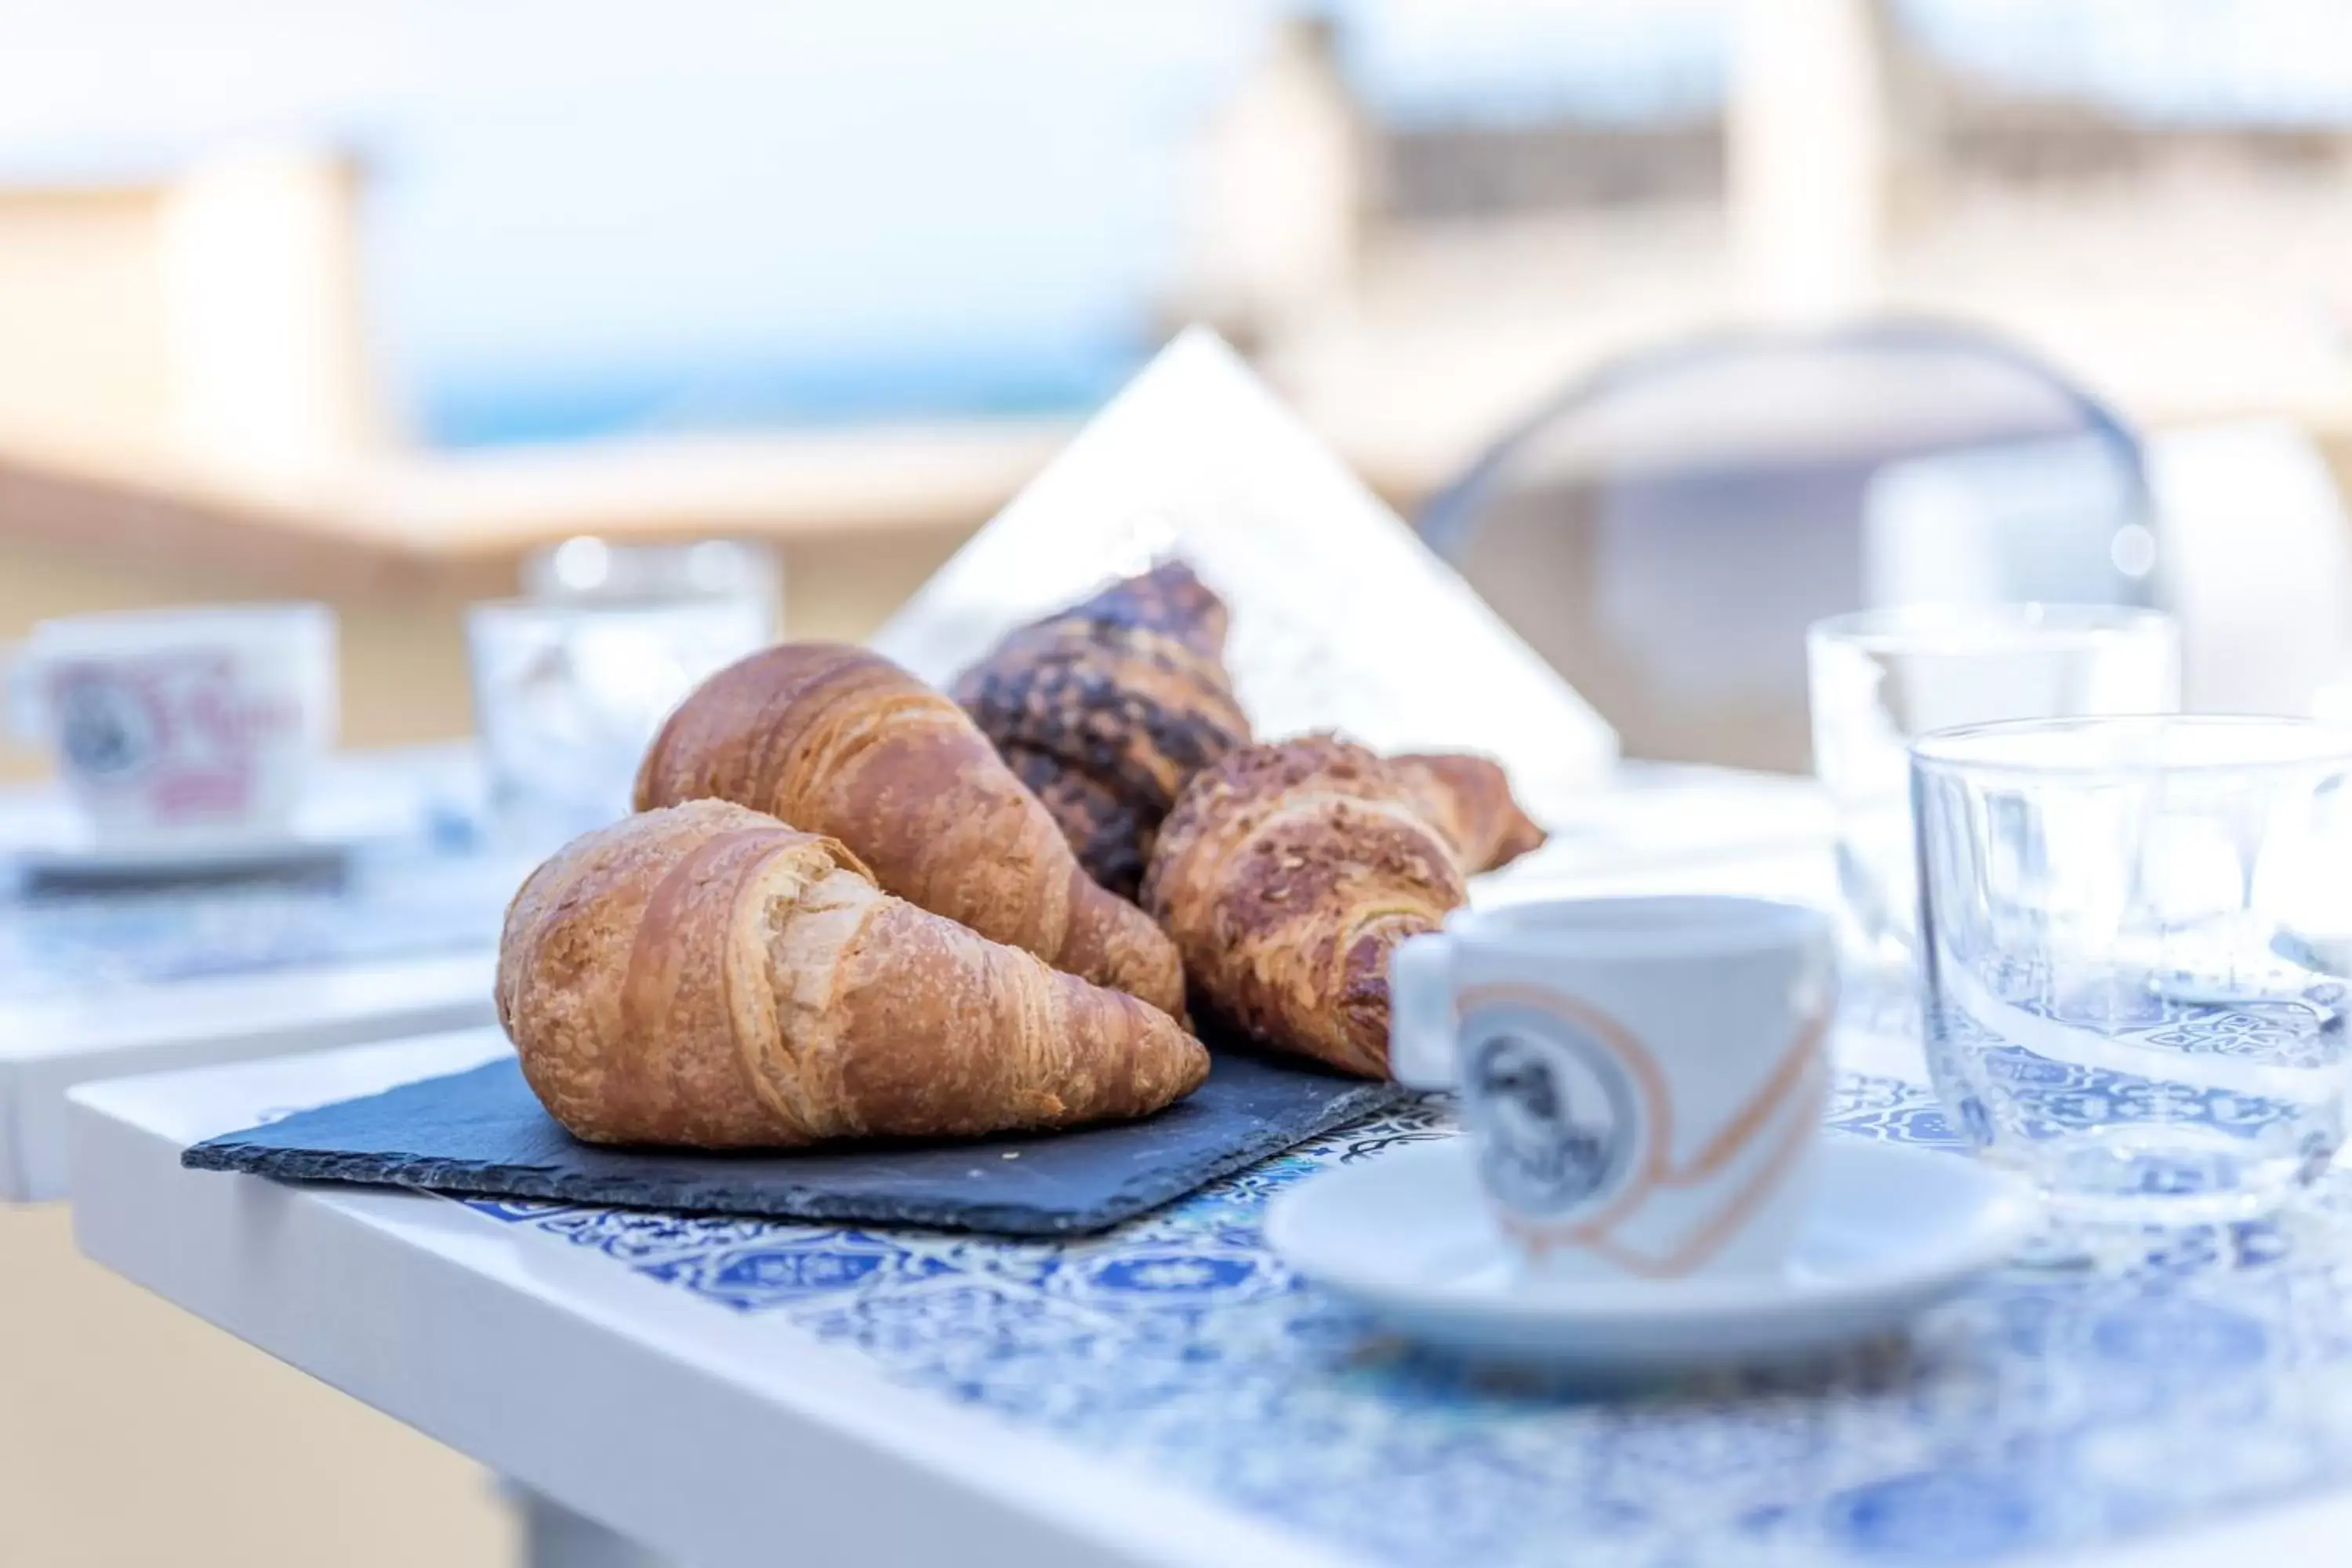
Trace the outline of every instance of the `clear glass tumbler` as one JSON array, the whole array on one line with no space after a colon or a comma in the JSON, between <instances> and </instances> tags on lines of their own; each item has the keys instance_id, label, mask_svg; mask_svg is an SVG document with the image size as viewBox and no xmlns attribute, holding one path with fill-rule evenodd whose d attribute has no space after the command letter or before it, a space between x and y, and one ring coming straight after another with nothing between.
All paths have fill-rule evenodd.
<instances>
[{"instance_id":1,"label":"clear glass tumbler","mask_svg":"<svg viewBox=\"0 0 2352 1568\"><path fill-rule=\"evenodd\" d=\"M467 632L475 709L494 822L518 847L546 847L628 813L635 773L645 748L672 708L704 678L769 642L767 613L751 598L679 598L646 600L500 601L469 606Z\"/></svg>"},{"instance_id":2,"label":"clear glass tumbler","mask_svg":"<svg viewBox=\"0 0 2352 1568\"><path fill-rule=\"evenodd\" d=\"M753 540L707 539L649 542L612 542L593 535L578 535L527 555L520 567L523 593L528 599L580 602L646 601L740 597L756 601L766 619L769 642L782 636L783 563L776 548Z\"/></svg>"},{"instance_id":3,"label":"clear glass tumbler","mask_svg":"<svg viewBox=\"0 0 2352 1568\"><path fill-rule=\"evenodd\" d=\"M1937 731L2003 720L2171 712L2180 705L2178 627L2159 612L2109 605L2011 605L1903 607L1843 616L1815 623L1808 631L1810 702L1816 772L1838 812L1838 875L1848 916L1849 967L1864 982L1873 971L1902 977L1904 994L1917 910L1907 752L1912 739Z\"/></svg>"},{"instance_id":4,"label":"clear glass tumbler","mask_svg":"<svg viewBox=\"0 0 2352 1568\"><path fill-rule=\"evenodd\" d=\"M1919 952L1928 1068L1954 1121L1984 1155L2038 1182L2061 1222L2200 1225L2254 1217L2275 1208L2324 1170L2341 1144L2352 1064L2344 1030L2352 943L2352 729L2290 719L2159 716L2014 722L1966 728L1923 738L1912 750L1922 909Z\"/></svg>"}]
</instances>

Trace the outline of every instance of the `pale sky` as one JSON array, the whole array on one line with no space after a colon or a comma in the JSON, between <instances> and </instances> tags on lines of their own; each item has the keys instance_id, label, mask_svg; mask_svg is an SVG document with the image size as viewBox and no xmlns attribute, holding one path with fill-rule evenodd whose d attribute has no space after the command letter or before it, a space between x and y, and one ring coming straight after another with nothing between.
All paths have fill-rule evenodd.
<instances>
[{"instance_id":1,"label":"pale sky","mask_svg":"<svg viewBox=\"0 0 2352 1568\"><path fill-rule=\"evenodd\" d=\"M1179 143L1252 60L1285 0L36 0L0 1L0 179L152 171L239 137L331 136L369 151L380 173L369 233L373 296L390 361L413 386L670 363L905 356L962 345L981 353L1074 352L1138 328L1169 252ZM1507 113L1571 96L1587 110L1708 102L1721 81L1721 0L1346 0L1355 74L1391 113ZM1906 0L1948 50L2006 68L2143 92L2147 81L2195 79L2208 100L2345 100L2352 58L2341 0Z\"/></svg>"},{"instance_id":2,"label":"pale sky","mask_svg":"<svg viewBox=\"0 0 2352 1568\"><path fill-rule=\"evenodd\" d=\"M866 344L1094 332L1139 321L1172 234L1175 148L1254 58L1281 0L0 0L9 43L0 53L0 174L146 169L236 137L327 133L373 150L383 174L371 248L388 337L420 369ZM1714 0L1358 0L1360 63L1373 89L1409 103L1433 80L1526 81L1528 37L1550 37L1559 75L1607 78L1610 55L1710 10Z\"/></svg>"},{"instance_id":3,"label":"pale sky","mask_svg":"<svg viewBox=\"0 0 2352 1568\"><path fill-rule=\"evenodd\" d=\"M48 175L163 167L207 144L289 134L336 136L370 151L381 174L370 247L382 316L403 360L428 371L919 342L950 332L992 340L1095 331L1132 321L1165 248L1173 144L1255 50L1265 0L1190 0L1179 5L1097 5L1079 0L860 0L859 5L729 0L80 0L9 20L0 59L0 173Z\"/></svg>"}]
</instances>

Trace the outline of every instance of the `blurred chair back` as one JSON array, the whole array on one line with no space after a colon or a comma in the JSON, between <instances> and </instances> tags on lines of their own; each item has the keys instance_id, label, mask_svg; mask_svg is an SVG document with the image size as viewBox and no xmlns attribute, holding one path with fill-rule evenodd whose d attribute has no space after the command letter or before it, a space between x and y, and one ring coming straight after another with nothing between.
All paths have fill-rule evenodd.
<instances>
[{"instance_id":1,"label":"blurred chair back","mask_svg":"<svg viewBox=\"0 0 2352 1568\"><path fill-rule=\"evenodd\" d=\"M1714 334L1607 363L1566 389L1492 447L1424 510L1423 535L1620 730L1628 755L1799 770L1808 763L1803 627L1822 616L1896 603L2033 600L2150 604L2158 556L2141 447L2114 413L2036 359L1988 334L1934 322L1890 320L1804 336Z\"/></svg>"}]
</instances>

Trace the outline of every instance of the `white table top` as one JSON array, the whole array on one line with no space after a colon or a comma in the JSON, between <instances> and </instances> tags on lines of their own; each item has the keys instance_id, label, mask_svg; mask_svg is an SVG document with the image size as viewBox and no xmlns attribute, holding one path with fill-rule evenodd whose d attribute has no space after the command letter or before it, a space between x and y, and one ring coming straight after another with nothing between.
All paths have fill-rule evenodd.
<instances>
[{"instance_id":1,"label":"white table top","mask_svg":"<svg viewBox=\"0 0 2352 1568\"><path fill-rule=\"evenodd\" d=\"M2105 1531L2067 1515L2077 1504L2127 1521L2156 1489L2235 1488L2172 1532L2062 1557L2118 1568L2178 1568L2220 1561L2333 1564L2352 1528L2352 1495L2337 1490L2252 1514L2221 1507L2296 1488L2315 1440L2346 1464L2343 1287L2283 1272L2236 1297L2193 1278L2128 1284L2002 1281L1927 1328L1916 1366L1864 1352L1829 1389L1714 1386L1678 1405L1587 1405L1420 1365L1290 1279L1257 1247L1254 1218L1268 1187L1317 1163L1435 1131L1428 1112L1405 1112L1347 1132L1099 1239L1056 1246L493 1203L188 1172L177 1161L185 1144L286 1112L489 1060L506 1047L487 1030L86 1086L73 1093L76 1233L88 1254L215 1323L677 1562L722 1568L775 1561L781 1541L805 1562L1272 1564L1406 1562L1951 1563L1961 1547L2029 1546L2039 1529ZM1836 1118L1855 1130L1934 1129L1933 1100L1884 1079L1851 1080ZM1614 1552L1577 1536L1596 1519L1626 1524ZM1559 1517L1531 1531L1518 1510L1558 1491ZM1495 1535L1473 1559L1450 1554L1473 1531ZM1749 1524L1759 1496L1795 1505Z\"/></svg>"},{"instance_id":2,"label":"white table top","mask_svg":"<svg viewBox=\"0 0 2352 1568\"><path fill-rule=\"evenodd\" d=\"M181 1169L184 1145L267 1116L477 1064L507 1048L496 1031L484 1030L251 1064L95 1084L75 1091L75 1222L83 1248L98 1260L541 1493L686 1563L767 1561L785 1542L796 1561L1317 1563L1329 1559L1274 1530L893 1384L851 1354L776 1335L774 1322L637 1278L609 1252L429 1195L278 1185ZM921 1507L825 1510L814 1499L915 1500Z\"/></svg>"},{"instance_id":3,"label":"white table top","mask_svg":"<svg viewBox=\"0 0 2352 1568\"><path fill-rule=\"evenodd\" d=\"M280 970L0 1004L0 1200L46 1201L68 1194L66 1090L95 1079L250 1059L489 1023L494 952L478 950L388 963Z\"/></svg>"},{"instance_id":4,"label":"white table top","mask_svg":"<svg viewBox=\"0 0 2352 1568\"><path fill-rule=\"evenodd\" d=\"M1946 1563L1980 1556L2161 1568L2228 1561L2336 1563L2352 1529L2352 1272L2309 1237L2254 1229L2237 1240L2251 1264L2218 1272L2189 1257L2129 1279L2006 1275L1924 1324L1910 1360L1865 1352L1825 1385L1720 1385L1645 1404L1581 1404L1423 1366L1286 1274L1257 1245L1255 1217L1268 1190L1310 1165L1444 1131L1424 1110L1344 1131L1102 1237L1055 1246L446 1199L184 1171L184 1145L291 1110L477 1064L506 1048L487 1030L86 1086L72 1093L76 1230L91 1257L653 1551L709 1568L776 1561L1329 1564L1347 1562ZM1570 837L1480 897L1678 889L1830 897L1828 855L1804 834L1707 834L1706 801L1686 797L1673 815L1706 852L1618 855ZM1833 1119L1855 1132L1921 1142L1947 1136L1931 1094L1894 1076L1847 1078Z\"/></svg>"},{"instance_id":5,"label":"white table top","mask_svg":"<svg viewBox=\"0 0 2352 1568\"><path fill-rule=\"evenodd\" d=\"M493 952L488 944L507 870L472 867L465 873L482 884L464 892L467 925L484 928L467 941L437 942L430 931L363 932L339 942L300 929L316 916L316 899L271 910L266 893L247 892L212 900L152 895L131 915L101 900L10 906L0 961L0 1201L41 1201L66 1195L66 1089L92 1079L227 1062L489 1023ZM323 840L363 841L414 824L432 791L462 792L471 757L462 747L337 756L302 830ZM0 791L0 856L76 842L83 829L54 789ZM366 920L398 918L423 928L444 917L435 899L406 895L359 907ZM117 930L129 933L134 952L109 949Z\"/></svg>"}]
</instances>

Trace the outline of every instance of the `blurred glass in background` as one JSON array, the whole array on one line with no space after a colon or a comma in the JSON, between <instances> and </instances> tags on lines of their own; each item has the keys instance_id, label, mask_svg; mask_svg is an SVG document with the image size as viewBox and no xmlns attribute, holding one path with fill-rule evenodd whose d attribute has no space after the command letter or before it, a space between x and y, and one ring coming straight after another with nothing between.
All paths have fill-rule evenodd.
<instances>
[{"instance_id":1,"label":"blurred glass in background","mask_svg":"<svg viewBox=\"0 0 2352 1568\"><path fill-rule=\"evenodd\" d=\"M580 535L534 552L522 563L521 582L524 593L532 598L587 603L615 600L688 599L743 600L756 607L770 642L782 637L782 564L776 550L758 542L716 539L659 544L615 544L592 535Z\"/></svg>"},{"instance_id":2,"label":"blurred glass in background","mask_svg":"<svg viewBox=\"0 0 2352 1568\"><path fill-rule=\"evenodd\" d=\"M626 816L638 761L668 711L704 678L769 642L769 624L761 601L744 596L684 596L665 598L552 598L484 603L471 607L466 622L475 689L475 719L482 747L493 831L517 847L551 850L574 835Z\"/></svg>"},{"instance_id":3,"label":"blurred glass in background","mask_svg":"<svg viewBox=\"0 0 2352 1568\"><path fill-rule=\"evenodd\" d=\"M1918 604L1830 617L1810 627L1806 637L1815 769L1838 814L1837 877L1851 925L1846 933L1847 975L1909 997L1918 905L1908 748L1920 736L1968 725L2026 719L2173 713L2180 707L2178 629L2170 618L2157 612L2106 605L2008 602L1969 605Z\"/></svg>"}]
</instances>

